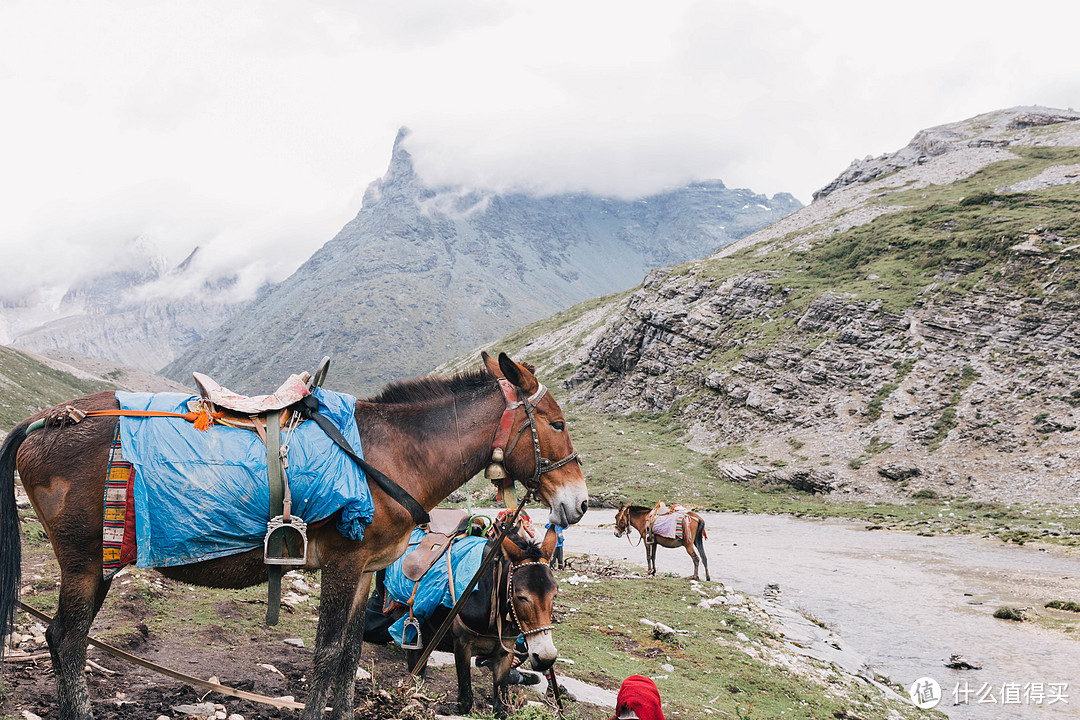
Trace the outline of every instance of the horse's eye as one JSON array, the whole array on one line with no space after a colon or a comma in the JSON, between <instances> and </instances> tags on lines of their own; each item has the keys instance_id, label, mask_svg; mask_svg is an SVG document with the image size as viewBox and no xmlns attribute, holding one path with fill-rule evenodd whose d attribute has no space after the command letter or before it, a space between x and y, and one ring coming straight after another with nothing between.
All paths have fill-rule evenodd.
<instances>
[{"instance_id":1,"label":"horse's eye","mask_svg":"<svg viewBox=\"0 0 1080 720\"><path fill-rule=\"evenodd\" d=\"M550 423L551 427L557 431L563 431L565 428L565 421L558 421Z\"/></svg>"}]
</instances>

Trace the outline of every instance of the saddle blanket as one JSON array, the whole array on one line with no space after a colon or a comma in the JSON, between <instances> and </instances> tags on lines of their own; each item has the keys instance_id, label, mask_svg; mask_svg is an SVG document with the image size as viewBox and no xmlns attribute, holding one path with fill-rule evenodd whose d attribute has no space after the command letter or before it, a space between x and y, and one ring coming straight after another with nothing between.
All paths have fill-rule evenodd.
<instances>
[{"instance_id":1,"label":"saddle blanket","mask_svg":"<svg viewBox=\"0 0 1080 720\"><path fill-rule=\"evenodd\" d=\"M653 530L654 534L664 537L677 539L681 540L683 536L684 520L689 511L684 509L679 510L675 510L667 514L658 516L654 519Z\"/></svg>"},{"instance_id":2,"label":"saddle blanket","mask_svg":"<svg viewBox=\"0 0 1080 720\"><path fill-rule=\"evenodd\" d=\"M402 571L403 559L416 548L426 533L420 529L415 529L410 538L409 546L405 553L386 569L384 584L388 600L394 600L406 606L413 596L413 613L422 624L440 605L450 608L465 589L480 566L487 540L481 537L467 536L455 539L448 550L454 583L454 594L450 593L450 571L446 556L440 557L424 575L417 584L407 578ZM388 630L392 639L400 645L411 644L415 639L412 629L406 636L406 614L393 623Z\"/></svg>"},{"instance_id":3,"label":"saddle blanket","mask_svg":"<svg viewBox=\"0 0 1080 720\"><path fill-rule=\"evenodd\" d=\"M206 431L195 430L193 424L179 418L121 416L117 427L124 460L135 469L133 488L138 567L159 567L194 563L262 547L270 514L266 448L255 432L214 424ZM288 445L288 476L292 499L292 514L311 524L340 513L336 526L343 536L359 541L372 520L374 507L363 471L313 422L303 422L290 433L282 429L282 445ZM355 415L355 397L317 388L313 393L319 402L319 411L337 426L357 454L363 456ZM116 392L121 409L185 413L192 396L180 393L128 393Z\"/></svg>"}]
</instances>

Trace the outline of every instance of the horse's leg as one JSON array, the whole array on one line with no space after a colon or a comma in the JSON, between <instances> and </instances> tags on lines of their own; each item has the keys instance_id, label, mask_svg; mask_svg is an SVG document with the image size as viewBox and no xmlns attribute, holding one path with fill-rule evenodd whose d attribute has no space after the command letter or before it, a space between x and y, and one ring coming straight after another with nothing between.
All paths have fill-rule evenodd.
<instances>
[{"instance_id":1,"label":"horse's leg","mask_svg":"<svg viewBox=\"0 0 1080 720\"><path fill-rule=\"evenodd\" d=\"M356 592L356 597L360 599L355 601L345 628L341 658L333 680L334 689L331 718L354 718L356 675L361 656L367 601L372 575L369 571L361 576Z\"/></svg>"},{"instance_id":2,"label":"horse's leg","mask_svg":"<svg viewBox=\"0 0 1080 720\"><path fill-rule=\"evenodd\" d=\"M653 542L649 544L647 551L649 558L648 567L649 565L649 575L656 575L656 565L655 560L658 544L659 543Z\"/></svg>"},{"instance_id":3,"label":"horse's leg","mask_svg":"<svg viewBox=\"0 0 1080 720\"><path fill-rule=\"evenodd\" d=\"M457 699L457 711L462 714L467 714L471 712L474 700L472 685L471 663L472 659L472 651L471 644L464 641L455 634L454 641L454 651L458 690Z\"/></svg>"},{"instance_id":4,"label":"horse's leg","mask_svg":"<svg viewBox=\"0 0 1080 720\"><path fill-rule=\"evenodd\" d=\"M691 539L688 537L684 537L684 547L693 561L694 565L694 571L692 577L695 580L700 580L699 573L699 559L694 550Z\"/></svg>"},{"instance_id":5,"label":"horse's leg","mask_svg":"<svg viewBox=\"0 0 1080 720\"><path fill-rule=\"evenodd\" d=\"M407 667L410 673L415 673L417 677L423 678L426 675L427 663L417 671L416 666L423 653L423 650L406 650L406 659Z\"/></svg>"},{"instance_id":6,"label":"horse's leg","mask_svg":"<svg viewBox=\"0 0 1080 720\"><path fill-rule=\"evenodd\" d=\"M355 672L359 659L366 597L360 597L361 583L366 591L369 587L370 575L363 581L366 558L359 557L360 553L343 550L334 554L332 561L325 563L322 570L322 584L311 686L302 716L302 720L315 720L322 717L332 681L336 681L332 719L351 717L354 709L351 704L355 691ZM346 669L343 662L346 658L351 669Z\"/></svg>"},{"instance_id":7,"label":"horse's leg","mask_svg":"<svg viewBox=\"0 0 1080 720\"><path fill-rule=\"evenodd\" d=\"M510 669L513 659L513 654L505 654L493 658L492 666L493 678L493 708L496 718L508 718L508 681Z\"/></svg>"},{"instance_id":8,"label":"horse's leg","mask_svg":"<svg viewBox=\"0 0 1080 720\"><path fill-rule=\"evenodd\" d=\"M84 670L86 661L87 638L91 624L105 597L109 584L102 580L100 567L87 567L87 563L77 569L67 568L62 572L58 612L45 633L56 679L58 716L67 720L90 720L93 716Z\"/></svg>"},{"instance_id":9,"label":"horse's leg","mask_svg":"<svg viewBox=\"0 0 1080 720\"><path fill-rule=\"evenodd\" d=\"M703 541L704 521L698 521L698 526L695 533L695 539L694 543L701 557L701 560L704 566L706 581L712 581L709 573L707 559L704 552Z\"/></svg>"}]
</instances>

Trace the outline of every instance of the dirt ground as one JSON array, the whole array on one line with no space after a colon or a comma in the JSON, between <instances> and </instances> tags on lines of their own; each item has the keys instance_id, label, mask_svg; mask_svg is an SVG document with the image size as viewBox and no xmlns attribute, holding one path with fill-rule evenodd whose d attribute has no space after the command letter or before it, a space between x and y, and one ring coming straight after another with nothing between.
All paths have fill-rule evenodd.
<instances>
[{"instance_id":1,"label":"dirt ground","mask_svg":"<svg viewBox=\"0 0 1080 720\"><path fill-rule=\"evenodd\" d=\"M156 623L141 591L133 584L122 590L114 587L93 629L94 634L107 633L111 644L157 664L202 679L217 677L224 685L272 697L291 696L302 703L307 696L312 665L312 642L300 648L282 641L281 632L256 628L266 606L261 603L226 599L213 603L217 619L186 626ZM214 712L189 714L177 707L216 704L217 717L250 720L298 717L299 711L274 707L206 691L113 658L100 649L89 648L87 676L95 717L101 720L168 717L214 717ZM364 644L361 679L357 681L357 716L377 720L428 720L438 714L456 714L456 683L453 666L431 667L419 689L399 685L407 676L403 651L396 647ZM59 719L55 703L55 683L41 624L20 611L15 636L22 636L3 667L1 717L33 720L26 711L46 720ZM473 668L473 685L476 701L473 713L491 713L491 678L489 670ZM182 602L188 587L153 575L175 602ZM606 717L599 708L582 705L576 716L583 718ZM519 704L542 698L530 690L513 689ZM315 626L314 610L300 609L292 611L310 617L312 630ZM249 637L237 639L236 625L243 628ZM166 627L166 633L150 628Z\"/></svg>"}]
</instances>

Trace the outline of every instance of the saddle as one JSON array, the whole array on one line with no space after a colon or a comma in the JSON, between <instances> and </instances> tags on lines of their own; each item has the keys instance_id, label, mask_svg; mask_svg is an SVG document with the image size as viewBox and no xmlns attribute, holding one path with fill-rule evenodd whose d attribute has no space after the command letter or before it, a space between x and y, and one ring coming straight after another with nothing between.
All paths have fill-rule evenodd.
<instances>
[{"instance_id":1,"label":"saddle","mask_svg":"<svg viewBox=\"0 0 1080 720\"><path fill-rule=\"evenodd\" d=\"M423 649L420 622L413 612L413 603L423 577L443 556L447 556L448 564L451 558L447 554L454 541L474 533L481 536L486 528L485 517L471 515L465 510L450 508L435 508L429 512L429 521L424 528L425 535L416 547L402 560L401 573L414 584L412 595L405 604L408 610L401 646L409 651ZM452 574L449 580L453 588ZM412 640L407 639L412 632Z\"/></svg>"},{"instance_id":2,"label":"saddle","mask_svg":"<svg viewBox=\"0 0 1080 720\"><path fill-rule=\"evenodd\" d=\"M189 409L198 411L200 406L213 416L215 421L226 425L256 431L263 439L262 424L256 419L263 419L277 410L280 426L291 419L298 424L304 420L298 416L290 418L290 408L310 394L312 389L321 385L328 371L329 357L324 357L314 374L306 372L292 374L274 393L264 395L246 396L230 390L203 373L193 372L193 377L201 395L200 399L194 401Z\"/></svg>"},{"instance_id":3,"label":"saddle","mask_svg":"<svg viewBox=\"0 0 1080 720\"><path fill-rule=\"evenodd\" d=\"M646 540L652 542L654 535L681 539L682 527L686 515L690 510L680 504L675 504L669 507L661 499L652 509L646 518Z\"/></svg>"},{"instance_id":4,"label":"saddle","mask_svg":"<svg viewBox=\"0 0 1080 720\"><path fill-rule=\"evenodd\" d=\"M189 409L206 412L218 424L254 431L266 446L270 504L270 515L264 540L264 562L268 567L269 584L268 592L267 625L276 625L279 615L282 566L303 566L307 558L307 522L291 514L291 494L288 481L288 446L281 442L282 428L294 428L305 420L293 407L321 385L328 371L329 357L324 357L314 374L306 372L291 375L274 393L249 397L233 392L203 373L194 372L193 376L201 396Z\"/></svg>"},{"instance_id":5,"label":"saddle","mask_svg":"<svg viewBox=\"0 0 1080 720\"><path fill-rule=\"evenodd\" d=\"M435 508L429 512L430 520L425 531L425 535L416 548L403 560L402 571L406 578L417 583L424 575L447 551L455 538L470 534L473 518L467 511L453 508Z\"/></svg>"}]
</instances>

